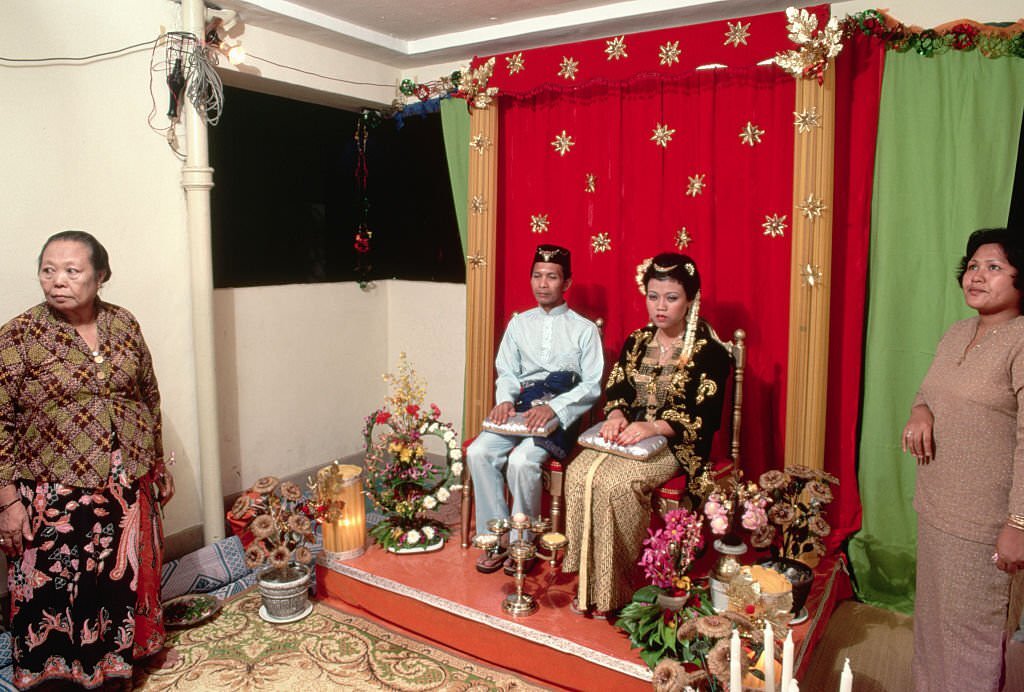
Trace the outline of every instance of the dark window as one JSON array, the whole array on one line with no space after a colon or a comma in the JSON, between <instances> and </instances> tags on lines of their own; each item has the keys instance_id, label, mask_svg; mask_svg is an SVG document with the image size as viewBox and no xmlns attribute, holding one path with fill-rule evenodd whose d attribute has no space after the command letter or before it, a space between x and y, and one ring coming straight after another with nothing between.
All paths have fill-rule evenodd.
<instances>
[{"instance_id":1,"label":"dark window","mask_svg":"<svg viewBox=\"0 0 1024 692\"><path fill-rule=\"evenodd\" d=\"M369 130L367 142L367 169L368 225L373 234L370 253L363 257L367 272L359 274L353 236L363 218L363 195L356 177L356 146L354 137L360 114L226 86L224 111L218 126L209 128L210 154L215 183L211 202L214 284L217 288L295 283L330 282L389 278L459 282L465 281L464 263L454 212L439 114L407 118L400 130L390 119Z\"/></svg>"}]
</instances>

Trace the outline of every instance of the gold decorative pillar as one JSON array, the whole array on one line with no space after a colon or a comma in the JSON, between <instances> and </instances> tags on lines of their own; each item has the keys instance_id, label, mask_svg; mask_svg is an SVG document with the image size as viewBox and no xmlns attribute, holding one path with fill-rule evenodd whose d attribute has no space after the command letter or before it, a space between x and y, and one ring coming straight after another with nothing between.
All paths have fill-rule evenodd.
<instances>
[{"instance_id":1,"label":"gold decorative pillar","mask_svg":"<svg viewBox=\"0 0 1024 692\"><path fill-rule=\"evenodd\" d=\"M482 421L493 406L494 384L493 368L494 358L494 322L496 247L498 104L493 98L484 108L473 108L471 114L468 196L468 227L466 277L466 358L463 439L468 439L480 433ZM461 545L469 548L469 514L471 507L471 481L467 463L463 472L462 532Z\"/></svg>"},{"instance_id":2,"label":"gold decorative pillar","mask_svg":"<svg viewBox=\"0 0 1024 692\"><path fill-rule=\"evenodd\" d=\"M821 469L824 465L832 247L832 222L834 191L835 85L834 68L825 70L823 83L803 78L796 80L793 208L785 460L786 466L801 465Z\"/></svg>"}]
</instances>

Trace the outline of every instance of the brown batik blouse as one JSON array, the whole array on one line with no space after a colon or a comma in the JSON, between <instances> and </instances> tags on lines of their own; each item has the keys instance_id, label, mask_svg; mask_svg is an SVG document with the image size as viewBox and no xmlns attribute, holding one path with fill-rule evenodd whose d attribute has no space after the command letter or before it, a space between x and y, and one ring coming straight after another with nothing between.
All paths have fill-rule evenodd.
<instances>
[{"instance_id":1,"label":"brown batik blouse","mask_svg":"<svg viewBox=\"0 0 1024 692\"><path fill-rule=\"evenodd\" d=\"M94 354L67 319L44 303L27 310L0 327L0 485L19 479L56 482L75 487L102 487L109 474L112 450L119 446L129 480L136 480L162 459L160 397L151 357L136 319L128 310L96 299L99 348Z\"/></svg>"}]
</instances>

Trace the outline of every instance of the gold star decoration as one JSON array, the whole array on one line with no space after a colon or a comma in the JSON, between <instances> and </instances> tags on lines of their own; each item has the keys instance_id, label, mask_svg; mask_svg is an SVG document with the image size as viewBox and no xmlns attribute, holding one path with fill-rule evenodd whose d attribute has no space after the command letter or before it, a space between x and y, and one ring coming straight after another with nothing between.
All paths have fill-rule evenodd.
<instances>
[{"instance_id":1,"label":"gold star decoration","mask_svg":"<svg viewBox=\"0 0 1024 692\"><path fill-rule=\"evenodd\" d=\"M604 52L608 55L608 60L617 60L628 57L624 36L622 35L606 41L606 48Z\"/></svg>"},{"instance_id":2,"label":"gold star decoration","mask_svg":"<svg viewBox=\"0 0 1024 692\"><path fill-rule=\"evenodd\" d=\"M571 150L575 143L572 137L564 130L550 143L559 155L563 156Z\"/></svg>"},{"instance_id":3,"label":"gold star decoration","mask_svg":"<svg viewBox=\"0 0 1024 692\"><path fill-rule=\"evenodd\" d=\"M659 47L659 61L662 66L670 66L674 63L680 62L679 57L681 53L679 46L679 41L667 42Z\"/></svg>"},{"instance_id":4,"label":"gold star decoration","mask_svg":"<svg viewBox=\"0 0 1024 692\"><path fill-rule=\"evenodd\" d=\"M803 216L812 222L821 216L824 211L828 208L823 202L815 197L813 193L810 193L806 200L797 205Z\"/></svg>"},{"instance_id":5,"label":"gold star decoration","mask_svg":"<svg viewBox=\"0 0 1024 692\"><path fill-rule=\"evenodd\" d=\"M774 238L783 236L784 232L787 227L786 219L786 215L765 215L765 220L762 226L764 230L763 234Z\"/></svg>"},{"instance_id":6,"label":"gold star decoration","mask_svg":"<svg viewBox=\"0 0 1024 692\"><path fill-rule=\"evenodd\" d=\"M485 134L477 134L471 138L469 146L477 151L482 156L491 145L491 141Z\"/></svg>"},{"instance_id":7,"label":"gold star decoration","mask_svg":"<svg viewBox=\"0 0 1024 692\"><path fill-rule=\"evenodd\" d=\"M473 214L479 214L485 212L487 207L487 203L485 199L480 195L476 195L472 198L471 205Z\"/></svg>"},{"instance_id":8,"label":"gold star decoration","mask_svg":"<svg viewBox=\"0 0 1024 692\"><path fill-rule=\"evenodd\" d=\"M702 193L707 184L704 181L706 174L697 174L692 176L688 176L688 187L685 195L695 197Z\"/></svg>"},{"instance_id":9,"label":"gold star decoration","mask_svg":"<svg viewBox=\"0 0 1024 692\"><path fill-rule=\"evenodd\" d=\"M819 266L806 263L801 270L801 275L805 285L812 288L815 288L823 282L823 275Z\"/></svg>"},{"instance_id":10,"label":"gold star decoration","mask_svg":"<svg viewBox=\"0 0 1024 692\"><path fill-rule=\"evenodd\" d=\"M655 129L652 130L652 136L649 140L664 148L667 148L667 144L672 140L672 135L677 131L665 125L658 123Z\"/></svg>"},{"instance_id":11,"label":"gold star decoration","mask_svg":"<svg viewBox=\"0 0 1024 692\"><path fill-rule=\"evenodd\" d=\"M560 68L558 75L568 80L575 80L577 71L578 71L579 61L572 58L563 56L562 60L560 64Z\"/></svg>"},{"instance_id":12,"label":"gold star decoration","mask_svg":"<svg viewBox=\"0 0 1024 692\"><path fill-rule=\"evenodd\" d=\"M591 237L592 248L595 253L601 253L610 251L611 247L611 242L607 233L599 233Z\"/></svg>"},{"instance_id":13,"label":"gold star decoration","mask_svg":"<svg viewBox=\"0 0 1024 692\"><path fill-rule=\"evenodd\" d=\"M728 31L725 33L726 39L722 45L727 45L731 44L735 47L739 47L740 44L747 45L747 39L750 35L749 29L751 25L749 22L745 26L742 22L738 21L734 24L727 21Z\"/></svg>"},{"instance_id":14,"label":"gold star decoration","mask_svg":"<svg viewBox=\"0 0 1024 692\"><path fill-rule=\"evenodd\" d=\"M506 65L510 75L514 75L523 70L524 68L524 60L522 52L506 57Z\"/></svg>"},{"instance_id":15,"label":"gold star decoration","mask_svg":"<svg viewBox=\"0 0 1024 692\"><path fill-rule=\"evenodd\" d=\"M549 220L547 214L539 214L537 215L531 215L531 231L534 233L543 233L548 231L549 227Z\"/></svg>"},{"instance_id":16,"label":"gold star decoration","mask_svg":"<svg viewBox=\"0 0 1024 692\"><path fill-rule=\"evenodd\" d=\"M760 143L765 131L756 125L749 121L740 133L739 136L743 144L747 144L752 147Z\"/></svg>"},{"instance_id":17,"label":"gold star decoration","mask_svg":"<svg viewBox=\"0 0 1024 692\"><path fill-rule=\"evenodd\" d=\"M471 255L467 255L467 261L472 269L483 268L487 266L487 262L485 257L481 254L473 254Z\"/></svg>"},{"instance_id":18,"label":"gold star decoration","mask_svg":"<svg viewBox=\"0 0 1024 692\"><path fill-rule=\"evenodd\" d=\"M596 175L592 173L585 173L585 192L592 193L596 192Z\"/></svg>"},{"instance_id":19,"label":"gold star decoration","mask_svg":"<svg viewBox=\"0 0 1024 692\"><path fill-rule=\"evenodd\" d=\"M794 124L800 134L809 132L814 128L818 128L822 127L821 118L815 106L811 107L800 112L794 112L795 119Z\"/></svg>"},{"instance_id":20,"label":"gold star decoration","mask_svg":"<svg viewBox=\"0 0 1024 692\"><path fill-rule=\"evenodd\" d=\"M676 232L674 242L677 249L681 250L688 246L692 239L687 230L686 227L682 227Z\"/></svg>"}]
</instances>

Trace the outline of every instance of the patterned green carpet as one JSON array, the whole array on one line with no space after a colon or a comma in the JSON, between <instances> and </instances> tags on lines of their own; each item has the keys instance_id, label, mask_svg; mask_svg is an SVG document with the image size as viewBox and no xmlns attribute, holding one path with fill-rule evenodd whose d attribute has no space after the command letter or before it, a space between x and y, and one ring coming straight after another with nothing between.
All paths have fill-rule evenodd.
<instances>
[{"instance_id":1,"label":"patterned green carpet","mask_svg":"<svg viewBox=\"0 0 1024 692\"><path fill-rule=\"evenodd\" d=\"M369 621L316 603L313 612L298 623L270 625L259 618L260 595L249 591L226 603L213 620L194 628L170 631L166 648L135 681L136 690L227 690L293 690L297 692L313 692L323 690L451 690L481 692L488 690L543 690L509 673L483 666L381 627Z\"/></svg>"}]
</instances>

